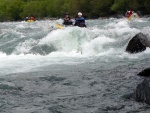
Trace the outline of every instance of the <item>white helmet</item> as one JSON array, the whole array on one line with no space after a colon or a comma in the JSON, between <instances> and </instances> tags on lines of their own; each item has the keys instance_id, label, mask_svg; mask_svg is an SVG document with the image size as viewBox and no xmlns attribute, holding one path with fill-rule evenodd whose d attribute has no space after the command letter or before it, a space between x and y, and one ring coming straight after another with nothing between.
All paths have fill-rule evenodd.
<instances>
[{"instance_id":1,"label":"white helmet","mask_svg":"<svg viewBox=\"0 0 150 113\"><path fill-rule=\"evenodd\" d=\"M80 12L77 14L80 16L82 16L82 13Z\"/></svg>"}]
</instances>

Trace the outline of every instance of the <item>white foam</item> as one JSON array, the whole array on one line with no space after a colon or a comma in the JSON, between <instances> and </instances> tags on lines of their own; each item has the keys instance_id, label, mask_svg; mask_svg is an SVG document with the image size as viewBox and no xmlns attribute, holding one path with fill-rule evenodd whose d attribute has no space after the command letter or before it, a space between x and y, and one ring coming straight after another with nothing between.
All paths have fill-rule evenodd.
<instances>
[{"instance_id":1,"label":"white foam","mask_svg":"<svg viewBox=\"0 0 150 113\"><path fill-rule=\"evenodd\" d=\"M108 19L106 23L103 27L99 27L99 22L105 20L97 20L97 25L95 26L89 26L93 29L74 27L68 27L64 29L60 29L54 30L48 33L47 36L41 38L41 39L32 38L27 38L24 42L20 42L16 47L12 54L11 55L7 55L4 53L0 52L0 73L5 72L5 73L20 72L30 71L35 69L38 67L55 64L68 64L81 63L87 60L87 58L92 57L106 57L110 58L112 57L118 59L116 58L124 59L128 58L129 59L137 59L143 57L145 54L146 58L150 53L150 49L148 49L142 53L132 55L125 52L125 44L121 45L119 44L123 42L127 44L128 42L133 36L141 31L140 29L131 27L130 22L126 19ZM25 33L21 33L16 30L21 29L30 28L35 29L40 28L42 33L42 31L50 30L48 29L52 26L55 26L55 23L62 23L62 19L55 21L46 20L48 21L38 21L34 23L28 23L24 22L16 23L2 23L3 25L7 24L13 27L15 26L14 30L8 31L6 28L4 31L7 30L6 35L8 32L12 32L15 33L21 37L23 38L27 35ZM57 50L43 56L38 53L36 54L31 52L31 49L35 47L36 46L44 46L42 45L46 45L50 47L53 47ZM142 28L142 32L149 34L149 26ZM33 31L32 35L37 34L35 33L37 32ZM117 47L119 48L115 47L115 43Z\"/></svg>"},{"instance_id":2,"label":"white foam","mask_svg":"<svg viewBox=\"0 0 150 113\"><path fill-rule=\"evenodd\" d=\"M116 40L112 39L110 39L110 38L105 36L102 36L98 37L88 42L83 43L83 45L81 45L82 50L83 54L86 54L91 56L99 54L99 53L104 51L103 46L105 44L110 42L114 42Z\"/></svg>"},{"instance_id":3,"label":"white foam","mask_svg":"<svg viewBox=\"0 0 150 113\"><path fill-rule=\"evenodd\" d=\"M24 54L29 53L29 52L32 48L33 47L38 43L38 41L33 39L29 39L29 40L24 41L26 42L21 43L17 46L15 52L14 50L14 54L22 54L23 53Z\"/></svg>"},{"instance_id":4,"label":"white foam","mask_svg":"<svg viewBox=\"0 0 150 113\"><path fill-rule=\"evenodd\" d=\"M57 30L53 31L50 33L44 38L39 41L39 45L41 45L46 44L50 46L52 45L59 51L67 52L76 51L81 44L86 41L91 40L89 39L93 37L90 37L90 35L92 32L90 33L88 29L83 29L85 28L81 29L83 28L73 27L75 28L67 28L64 30Z\"/></svg>"}]
</instances>

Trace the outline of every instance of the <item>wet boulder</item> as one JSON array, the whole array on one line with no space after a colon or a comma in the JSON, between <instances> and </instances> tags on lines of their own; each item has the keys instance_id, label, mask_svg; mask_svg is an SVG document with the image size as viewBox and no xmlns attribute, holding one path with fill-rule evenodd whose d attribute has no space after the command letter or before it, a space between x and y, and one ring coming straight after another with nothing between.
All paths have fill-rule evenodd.
<instances>
[{"instance_id":1,"label":"wet boulder","mask_svg":"<svg viewBox=\"0 0 150 113\"><path fill-rule=\"evenodd\" d=\"M144 102L148 104L150 104L150 84L149 86L150 82L150 78L145 78L142 83L139 84L136 89L135 96L136 101L140 102Z\"/></svg>"},{"instance_id":2,"label":"wet boulder","mask_svg":"<svg viewBox=\"0 0 150 113\"><path fill-rule=\"evenodd\" d=\"M150 42L147 37L147 36L142 33L139 33L133 37L129 42L128 47L127 45L126 51L130 53L136 53L141 52L146 50L146 47L150 47Z\"/></svg>"},{"instance_id":3,"label":"wet boulder","mask_svg":"<svg viewBox=\"0 0 150 113\"><path fill-rule=\"evenodd\" d=\"M138 75L144 77L144 81L143 79L142 83L138 84L138 85L135 92L135 97L136 101L140 102L144 102L148 104L150 104L150 68L146 69L139 73Z\"/></svg>"},{"instance_id":4,"label":"wet boulder","mask_svg":"<svg viewBox=\"0 0 150 113\"><path fill-rule=\"evenodd\" d=\"M149 77L150 79L150 68L148 68L144 70L137 74L140 76L145 77Z\"/></svg>"}]
</instances>

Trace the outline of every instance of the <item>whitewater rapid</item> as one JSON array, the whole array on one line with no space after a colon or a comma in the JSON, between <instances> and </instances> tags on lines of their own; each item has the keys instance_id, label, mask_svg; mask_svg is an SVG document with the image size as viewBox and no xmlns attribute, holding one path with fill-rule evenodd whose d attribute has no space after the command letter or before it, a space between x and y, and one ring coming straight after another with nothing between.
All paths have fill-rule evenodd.
<instances>
[{"instance_id":1,"label":"whitewater rapid","mask_svg":"<svg viewBox=\"0 0 150 113\"><path fill-rule=\"evenodd\" d=\"M131 55L125 52L125 49L130 39L137 33L142 32L149 36L150 29L149 28L150 23L148 19L140 19L132 21L128 21L127 19L113 19L98 20L87 20L87 28L71 27L67 27L63 29L56 29L55 23L62 23L62 19L54 21L49 20L32 22L33 23L21 22L6 22L0 23L0 32L1 30L0 39L0 74L6 74L22 72L35 71L41 67L41 68L48 65L59 64L74 64L83 63L83 62L96 60L98 58L104 61L110 62L115 59L115 60L124 58L131 59L141 57L147 57L150 52L149 48L148 50L142 53L135 55Z\"/></svg>"},{"instance_id":2,"label":"whitewater rapid","mask_svg":"<svg viewBox=\"0 0 150 113\"><path fill-rule=\"evenodd\" d=\"M129 21L125 18L117 19L112 18L108 19L86 20L87 28L71 27L67 27L63 29L56 29L56 23L62 24L62 19L56 20L46 20L31 22L4 22L0 23L0 112L3 113L131 113L135 112L142 113L149 113L150 111L149 107L145 104L134 101L136 100L132 96L138 84L142 82L142 78L135 75L144 69L150 67L150 48L147 48L146 51L136 54L130 54L125 51L128 43L133 36L140 32L144 33L150 39L150 18L142 18Z\"/></svg>"}]
</instances>

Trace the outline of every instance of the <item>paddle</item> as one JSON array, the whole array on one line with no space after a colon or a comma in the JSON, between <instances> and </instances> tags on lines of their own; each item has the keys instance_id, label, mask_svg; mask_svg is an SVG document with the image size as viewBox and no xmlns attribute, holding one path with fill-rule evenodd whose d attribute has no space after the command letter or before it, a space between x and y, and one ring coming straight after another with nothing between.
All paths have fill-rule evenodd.
<instances>
[{"instance_id":1,"label":"paddle","mask_svg":"<svg viewBox=\"0 0 150 113\"><path fill-rule=\"evenodd\" d=\"M61 25L59 25L61 24L56 24L57 29L63 29L65 27Z\"/></svg>"}]
</instances>

